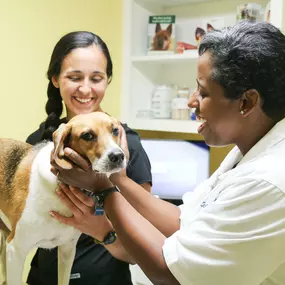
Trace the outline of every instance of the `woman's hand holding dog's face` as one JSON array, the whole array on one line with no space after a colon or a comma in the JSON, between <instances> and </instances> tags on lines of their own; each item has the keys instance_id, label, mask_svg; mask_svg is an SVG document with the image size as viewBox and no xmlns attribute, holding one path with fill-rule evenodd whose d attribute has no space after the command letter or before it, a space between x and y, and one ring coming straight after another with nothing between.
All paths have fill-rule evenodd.
<instances>
[{"instance_id":1,"label":"woman's hand holding dog's face","mask_svg":"<svg viewBox=\"0 0 285 285\"><path fill-rule=\"evenodd\" d=\"M97 192L113 186L112 182L105 176L107 175L93 171L90 162L74 151L73 149L66 147L64 150L64 155L72 165L72 169L65 169L59 166L56 162L55 157L53 151L51 154L51 166L52 164L51 172L58 177L60 181L65 183L68 185L78 187L82 189L86 189L92 191ZM124 152L128 161L129 155L128 145L125 132L122 126L120 132L120 137L121 147ZM126 169L122 169L119 173L112 174L112 178L118 178L118 176L126 176Z\"/></svg>"},{"instance_id":2,"label":"woman's hand holding dog's face","mask_svg":"<svg viewBox=\"0 0 285 285\"><path fill-rule=\"evenodd\" d=\"M59 166L55 161L53 151L51 154L51 166L52 164L51 172L58 177L59 180L69 185L96 192L113 186L107 177L103 174L94 172L89 162L87 161L76 152L69 148L65 148L64 151L65 156L72 162L73 167L70 169L64 169Z\"/></svg>"}]
</instances>

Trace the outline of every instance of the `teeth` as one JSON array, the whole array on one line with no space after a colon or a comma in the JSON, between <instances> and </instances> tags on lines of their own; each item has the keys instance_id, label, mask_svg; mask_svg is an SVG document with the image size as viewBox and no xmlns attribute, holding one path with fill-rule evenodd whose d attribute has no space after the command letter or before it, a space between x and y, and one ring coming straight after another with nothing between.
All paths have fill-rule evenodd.
<instances>
[{"instance_id":1,"label":"teeth","mask_svg":"<svg viewBox=\"0 0 285 285\"><path fill-rule=\"evenodd\" d=\"M93 99L91 98L86 99L75 97L76 100L82 103L87 103L91 101Z\"/></svg>"}]
</instances>

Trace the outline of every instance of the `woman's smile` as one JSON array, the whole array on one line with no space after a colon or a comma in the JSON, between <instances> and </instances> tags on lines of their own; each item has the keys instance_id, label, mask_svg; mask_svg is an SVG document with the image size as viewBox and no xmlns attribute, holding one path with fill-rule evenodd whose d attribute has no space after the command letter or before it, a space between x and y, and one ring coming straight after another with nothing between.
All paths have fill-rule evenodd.
<instances>
[{"instance_id":1,"label":"woman's smile","mask_svg":"<svg viewBox=\"0 0 285 285\"><path fill-rule=\"evenodd\" d=\"M92 102L93 103L95 102L93 102L95 98L87 98L75 97L74 95L73 99L75 99L75 101L81 104L84 104L85 105Z\"/></svg>"},{"instance_id":2,"label":"woman's smile","mask_svg":"<svg viewBox=\"0 0 285 285\"><path fill-rule=\"evenodd\" d=\"M205 128L207 124L207 120L202 117L198 115L196 115L196 117L197 121L201 122L201 123L198 128L197 130L198 134L201 134L204 129Z\"/></svg>"}]
</instances>

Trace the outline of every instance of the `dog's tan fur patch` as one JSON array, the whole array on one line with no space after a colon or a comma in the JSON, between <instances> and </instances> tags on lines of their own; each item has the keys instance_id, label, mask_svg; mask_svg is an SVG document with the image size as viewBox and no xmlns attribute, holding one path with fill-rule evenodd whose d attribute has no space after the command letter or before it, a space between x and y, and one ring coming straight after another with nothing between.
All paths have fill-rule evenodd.
<instances>
[{"instance_id":1,"label":"dog's tan fur patch","mask_svg":"<svg viewBox=\"0 0 285 285\"><path fill-rule=\"evenodd\" d=\"M37 152L30 151L32 146L26 143L17 141L10 139L0 139L0 208L5 215L9 220L11 224L11 232L8 238L8 242L14 237L16 224L20 218L25 206L25 202L28 194L28 188L32 162ZM2 220L0 224L3 224ZM14 186L17 185L17 188Z\"/></svg>"}]
</instances>

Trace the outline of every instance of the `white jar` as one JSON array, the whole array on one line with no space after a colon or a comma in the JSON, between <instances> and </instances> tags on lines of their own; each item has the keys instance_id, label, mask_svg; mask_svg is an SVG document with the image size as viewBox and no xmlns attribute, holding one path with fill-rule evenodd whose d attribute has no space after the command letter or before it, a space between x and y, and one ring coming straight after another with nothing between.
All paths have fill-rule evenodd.
<instances>
[{"instance_id":1,"label":"white jar","mask_svg":"<svg viewBox=\"0 0 285 285\"><path fill-rule=\"evenodd\" d=\"M152 95L151 104L151 109L153 118L167 119L171 118L171 112L172 92L172 88L166 85L158 85L154 90Z\"/></svg>"},{"instance_id":2,"label":"white jar","mask_svg":"<svg viewBox=\"0 0 285 285\"><path fill-rule=\"evenodd\" d=\"M189 120L190 110L188 106L189 94L189 88L183 88L179 89L175 98L173 98L172 103L172 119L181 120Z\"/></svg>"}]
</instances>

